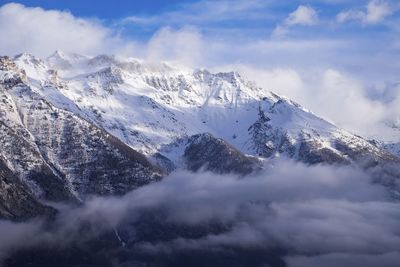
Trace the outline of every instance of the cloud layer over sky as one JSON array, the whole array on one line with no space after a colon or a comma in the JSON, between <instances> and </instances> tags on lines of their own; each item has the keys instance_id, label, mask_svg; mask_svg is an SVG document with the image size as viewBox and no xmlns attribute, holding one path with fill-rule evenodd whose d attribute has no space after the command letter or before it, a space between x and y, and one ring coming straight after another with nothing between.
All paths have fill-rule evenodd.
<instances>
[{"instance_id":1,"label":"cloud layer over sky","mask_svg":"<svg viewBox=\"0 0 400 267\"><path fill-rule=\"evenodd\" d=\"M400 63L399 12L400 4L396 1L386 0L352 1L340 0L280 1L242 0L224 1L199 0L174 3L146 14L134 12L134 4L130 14L111 18L74 16L70 11L27 7L21 4L9 3L0 7L0 33L3 38L0 44L0 53L12 55L23 52L28 52L45 58L57 49L84 54L112 53L137 57L152 60L168 60L195 67L206 67L216 71L234 69L241 71L266 89L288 96L314 112L356 133L394 140L400 138L396 131L389 131L386 125L400 125L398 88Z\"/></svg>"}]
</instances>

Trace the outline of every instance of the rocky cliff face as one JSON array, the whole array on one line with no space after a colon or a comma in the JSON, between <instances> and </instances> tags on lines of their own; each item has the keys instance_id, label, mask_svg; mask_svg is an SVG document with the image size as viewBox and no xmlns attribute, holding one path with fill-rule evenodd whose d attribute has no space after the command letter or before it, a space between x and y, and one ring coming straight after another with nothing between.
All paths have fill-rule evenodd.
<instances>
[{"instance_id":1,"label":"rocky cliff face","mask_svg":"<svg viewBox=\"0 0 400 267\"><path fill-rule=\"evenodd\" d=\"M233 172L244 175L262 166L257 158L263 159L284 157L310 164L353 164L375 170L384 170L391 184L397 184L398 172L393 166L399 162L399 158L383 149L378 145L350 133L322 119L293 102L257 86L236 72L212 73L206 70L193 70L175 67L166 63L150 64L137 60L104 55L89 57L58 52L44 61L26 53L12 58L0 57L0 140L1 156L8 170L20 180L34 198L57 201L64 200L80 200L90 195L122 194L137 187L159 179L165 174L176 168L188 168L196 172L202 167L218 173Z\"/></svg>"},{"instance_id":2,"label":"rocky cliff face","mask_svg":"<svg viewBox=\"0 0 400 267\"><path fill-rule=\"evenodd\" d=\"M392 157L388 153L360 137L352 134L322 119L293 102L257 86L236 72L212 73L206 70L194 70L172 66L166 63L158 64L151 64L134 59L103 55L92 57L79 56L57 52L45 61L40 67L27 55L20 56L15 59L18 65L26 71L31 83L48 83L49 77L46 73L52 69L58 69L58 79L63 86L54 85L56 93L44 93L49 100L72 110L71 102L78 107L77 112L95 122L127 144L149 156L162 152L163 148L183 138L198 134L208 133L231 144L244 154L265 157L285 156L311 163L351 163L356 159L346 154L351 149L380 158ZM60 101L53 98L55 94L63 96L66 100Z\"/></svg>"},{"instance_id":3,"label":"rocky cliff face","mask_svg":"<svg viewBox=\"0 0 400 267\"><path fill-rule=\"evenodd\" d=\"M400 186L399 157L382 148L380 143L369 141L340 128L316 115L290 100L258 87L236 72L212 73L206 70L193 70L177 68L165 63L153 65L137 60L104 55L89 57L58 52L45 61L24 53L14 58L0 57L0 218L18 221L38 216L53 216L56 211L45 204L47 200L80 202L92 195L121 195L140 186L157 181L175 169L184 168L194 172L204 170L220 174L233 173L242 178L264 167L264 163L274 163L273 159L284 158L309 164L355 165L364 168L380 183L387 187L395 198L399 198ZM193 241L232 231L230 223L211 222L192 225L175 223L159 207L149 211L145 208L133 216L134 220L109 229L99 236L79 235L76 242L62 247L42 245L17 251L6 260L5 266L20 266L28 262L33 266L53 266L55 261L62 266L108 266L114 264L110 259L118 259L127 264L153 264L163 266L190 265L194 264L231 266L233 261L247 267L250 259L254 266L285 266L283 258L288 251L223 246L223 250L192 251L160 254L155 258L152 251L138 251L136 245L143 242L176 241L183 237ZM78 233L85 233L88 225L84 224Z\"/></svg>"},{"instance_id":4,"label":"rocky cliff face","mask_svg":"<svg viewBox=\"0 0 400 267\"><path fill-rule=\"evenodd\" d=\"M247 175L261 168L261 163L257 158L248 156L245 155L222 139L216 138L209 134L199 134L190 137L187 142L183 157L187 168L193 171L197 171L202 168L217 173L234 173L242 175Z\"/></svg>"},{"instance_id":5,"label":"rocky cliff face","mask_svg":"<svg viewBox=\"0 0 400 267\"><path fill-rule=\"evenodd\" d=\"M271 103L261 103L258 112L258 119L250 126L248 130L250 137L249 149L260 156L265 157L285 156L309 164L325 163L330 164L344 164L359 163L369 161L390 161L397 162L398 158L394 155L382 149L359 136L350 133L338 128L331 124L304 110L295 103L281 99L271 105Z\"/></svg>"},{"instance_id":6,"label":"rocky cliff face","mask_svg":"<svg viewBox=\"0 0 400 267\"><path fill-rule=\"evenodd\" d=\"M137 187L159 179L162 174L145 157L99 127L94 124L67 110L54 106L30 86L24 72L17 67L11 59L4 57L0 59L0 137L1 157L5 163L1 167L5 177L19 177L15 181L8 178L7 182L18 181L24 185L26 197L55 201L83 199L90 195L122 194ZM20 205L28 203L21 200ZM19 184L14 186L19 189Z\"/></svg>"}]
</instances>

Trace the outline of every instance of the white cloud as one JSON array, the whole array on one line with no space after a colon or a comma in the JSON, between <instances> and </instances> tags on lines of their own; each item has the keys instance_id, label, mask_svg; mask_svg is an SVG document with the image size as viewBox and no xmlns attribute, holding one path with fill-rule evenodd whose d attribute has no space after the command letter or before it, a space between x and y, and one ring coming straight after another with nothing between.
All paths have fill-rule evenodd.
<instances>
[{"instance_id":1,"label":"white cloud","mask_svg":"<svg viewBox=\"0 0 400 267\"><path fill-rule=\"evenodd\" d=\"M323 73L321 84L319 89L314 88L315 96L318 100L310 103L314 108L325 116L333 119L342 126L359 134L366 133L378 125L380 121L384 118L385 112L385 107L382 103L370 99L365 95L363 85L356 80L336 70L328 70ZM323 104L323 108L319 107L318 102ZM366 119L365 114L368 114L368 119L366 123ZM312 97L311 93L308 97Z\"/></svg>"},{"instance_id":2,"label":"white cloud","mask_svg":"<svg viewBox=\"0 0 400 267\"><path fill-rule=\"evenodd\" d=\"M392 13L391 7L390 7L389 3L386 2L381 0L376 0L369 2L367 6L367 11L365 21L371 23L375 23L379 22Z\"/></svg>"},{"instance_id":3,"label":"white cloud","mask_svg":"<svg viewBox=\"0 0 400 267\"><path fill-rule=\"evenodd\" d=\"M289 15L285 22L286 25L314 25L318 23L318 15L316 11L312 8L310 6L306 6L300 5L295 11L290 14Z\"/></svg>"},{"instance_id":4,"label":"white cloud","mask_svg":"<svg viewBox=\"0 0 400 267\"><path fill-rule=\"evenodd\" d=\"M341 12L337 15L336 20L340 23L342 23L353 20L359 21L366 24L375 24L380 22L393 13L394 11L393 7L387 1L383 0L372 0L366 6L365 10L354 10L356 9L346 10Z\"/></svg>"},{"instance_id":5,"label":"white cloud","mask_svg":"<svg viewBox=\"0 0 400 267\"><path fill-rule=\"evenodd\" d=\"M319 20L317 12L311 7L309 6L300 5L296 10L289 14L289 15L282 24L283 25L277 25L272 34L272 36L279 37L284 35L288 32L290 27L295 25L299 25L310 26L318 24Z\"/></svg>"},{"instance_id":6,"label":"white cloud","mask_svg":"<svg viewBox=\"0 0 400 267\"><path fill-rule=\"evenodd\" d=\"M186 27L178 30L174 30L169 27L165 27L156 32L149 41L147 45L146 52L147 60L154 61L164 60L172 62L181 63L190 66L196 65L200 61L202 56L201 52L204 45L203 38L199 31L192 27Z\"/></svg>"},{"instance_id":7,"label":"white cloud","mask_svg":"<svg viewBox=\"0 0 400 267\"><path fill-rule=\"evenodd\" d=\"M133 50L134 46L133 43L126 43L110 29L103 26L97 21L88 19L77 18L67 11L45 10L41 8L32 8L26 7L20 4L10 3L0 7L0 35L2 39L0 43L0 54L14 55L23 52L28 52L42 57L47 56L58 49L77 53L90 54L104 53L105 52L111 53L117 51L122 54L125 52Z\"/></svg>"}]
</instances>

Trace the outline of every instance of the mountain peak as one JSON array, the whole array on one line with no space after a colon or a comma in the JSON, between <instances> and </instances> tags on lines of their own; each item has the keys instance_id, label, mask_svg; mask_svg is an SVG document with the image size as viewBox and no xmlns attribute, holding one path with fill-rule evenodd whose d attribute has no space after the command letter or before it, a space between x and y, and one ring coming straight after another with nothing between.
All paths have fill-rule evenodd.
<instances>
[{"instance_id":1,"label":"mountain peak","mask_svg":"<svg viewBox=\"0 0 400 267\"><path fill-rule=\"evenodd\" d=\"M65 58L66 56L64 52L60 50L56 50L51 56L52 57L56 57Z\"/></svg>"},{"instance_id":2,"label":"mountain peak","mask_svg":"<svg viewBox=\"0 0 400 267\"><path fill-rule=\"evenodd\" d=\"M32 66L37 66L41 65L44 66L44 64L45 64L43 60L39 58L34 56L34 55L27 53L23 53L16 55L13 60L16 62L24 62L24 64L28 64Z\"/></svg>"},{"instance_id":3,"label":"mountain peak","mask_svg":"<svg viewBox=\"0 0 400 267\"><path fill-rule=\"evenodd\" d=\"M62 71L70 69L77 67L88 60L88 57L86 56L74 53L68 53L60 50L56 50L53 54L46 59L46 61L49 65L49 67L57 69Z\"/></svg>"},{"instance_id":4,"label":"mountain peak","mask_svg":"<svg viewBox=\"0 0 400 267\"><path fill-rule=\"evenodd\" d=\"M211 73L208 69L189 70L165 63L154 63L104 54L92 57L66 53L58 50L44 62L26 54L15 57L19 67L26 70L31 80L40 81L39 85L54 84L53 70L64 73L57 78L62 86L57 86L49 100L58 105L61 98L66 103L75 103L79 109L80 115L93 121L125 142L133 148L150 155L157 152L159 148L185 136L208 132L217 137L228 141L246 153L253 153L248 144L250 139L248 129L256 122L260 107L270 119L265 127L268 138L276 138L276 142L287 139L287 147L294 148L295 144L305 139L314 141L321 146L327 146L335 150L332 144L337 137L350 138L351 134L322 119L291 100L277 95L258 86L236 71ZM26 61L40 63L36 65L26 64ZM61 105L65 107L72 107L75 105ZM277 142L274 147L282 147ZM58 101L53 97L56 93ZM360 143L366 143L360 139Z\"/></svg>"},{"instance_id":5,"label":"mountain peak","mask_svg":"<svg viewBox=\"0 0 400 267\"><path fill-rule=\"evenodd\" d=\"M87 58L88 57L80 54L75 53L71 53L60 50L57 50L46 59L53 58L55 58L67 60L79 59L83 58Z\"/></svg>"},{"instance_id":6,"label":"mountain peak","mask_svg":"<svg viewBox=\"0 0 400 267\"><path fill-rule=\"evenodd\" d=\"M181 69L175 66L142 62L130 58L102 55L91 58L58 51L45 62L28 54L20 54L13 59L0 56L0 95L3 100L0 105L5 115L0 117L0 124L4 129L0 134L0 152L14 170L21 170L17 175L23 179L27 177L36 184L28 186L35 196L62 197L69 198L70 194L78 196L88 193L104 194L122 192L143 184L159 179L159 169L151 166L145 157L153 159L162 170L167 171L178 167L196 171L207 165L212 172L231 171L246 174L260 167L262 160L284 157L310 164L356 164L367 167L382 164L398 164L400 159L374 144L335 126L303 108L299 104L257 86L235 71L213 73L205 69L197 70ZM41 183L42 173L35 173L44 167L46 178L56 184ZM29 158L24 156L24 150L33 152ZM29 79L22 79L25 70ZM19 147L18 157L13 156ZM65 72L60 77L57 72ZM98 163L93 169L93 161ZM25 159L32 161L25 164ZM103 176L98 173L103 170Z\"/></svg>"}]
</instances>

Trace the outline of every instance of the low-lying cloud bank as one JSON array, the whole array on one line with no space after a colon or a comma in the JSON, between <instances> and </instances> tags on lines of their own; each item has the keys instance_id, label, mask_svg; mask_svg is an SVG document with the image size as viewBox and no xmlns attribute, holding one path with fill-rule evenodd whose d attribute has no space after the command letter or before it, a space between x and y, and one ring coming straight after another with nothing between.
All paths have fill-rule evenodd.
<instances>
[{"instance_id":1,"label":"low-lying cloud bank","mask_svg":"<svg viewBox=\"0 0 400 267\"><path fill-rule=\"evenodd\" d=\"M282 255L288 266L334 266L338 263L342 266L394 266L400 261L400 203L391 200L386 189L377 184L373 184L366 173L347 167L343 168L323 166L310 166L284 161L276 163L266 171L244 178L239 178L233 175L218 175L210 173L190 173L183 171L178 171L161 181L135 190L122 197L93 198L80 207L60 207L60 213L54 222L48 223L36 220L31 222L17 224L4 221L0 223L0 257L4 259L17 249L31 247L43 244L52 244L58 247L67 247L78 240L94 238L113 231L124 249L157 255L161 253L167 254L182 251L216 251L231 248L270 251L277 249L285 251ZM176 231L170 238L153 238L147 240L134 233L140 222L148 223L148 213L153 216L150 232L159 232L156 226L175 225L177 228L166 228L170 233ZM182 234L182 228L197 232L193 229L208 229L200 236ZM216 232L210 225L221 225Z\"/></svg>"}]
</instances>

